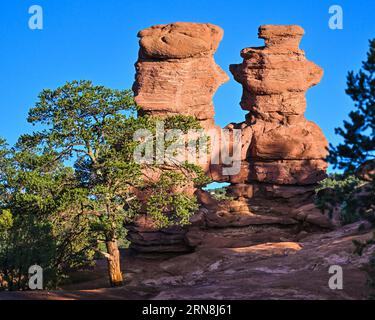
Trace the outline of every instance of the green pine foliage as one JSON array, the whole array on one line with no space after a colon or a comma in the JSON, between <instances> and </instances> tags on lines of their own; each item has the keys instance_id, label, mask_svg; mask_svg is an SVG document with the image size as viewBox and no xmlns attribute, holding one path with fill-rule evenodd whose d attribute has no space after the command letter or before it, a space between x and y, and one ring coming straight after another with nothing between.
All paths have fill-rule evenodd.
<instances>
[{"instance_id":1,"label":"green pine foliage","mask_svg":"<svg viewBox=\"0 0 375 320\"><path fill-rule=\"evenodd\" d=\"M367 56L367 60L362 63L362 68L358 73L350 72L347 77L347 88L346 92L354 102L355 106L354 110L350 112L348 121L344 121L343 128L336 128L336 133L343 138L343 142L336 146L331 145L328 159L335 167L343 170L347 173L354 173L358 167L368 160L375 158L375 39L370 42L370 48Z\"/></svg>"},{"instance_id":2,"label":"green pine foliage","mask_svg":"<svg viewBox=\"0 0 375 320\"><path fill-rule=\"evenodd\" d=\"M316 190L317 194L315 204L316 202L317 207L321 209L323 213L327 213L331 219L336 208L340 215L340 219L343 224L349 224L358 221L360 218L360 211L358 206L360 199L358 196L359 186L363 185L360 180L353 175L332 174L327 178L320 182L319 186Z\"/></svg>"},{"instance_id":3,"label":"green pine foliage","mask_svg":"<svg viewBox=\"0 0 375 320\"><path fill-rule=\"evenodd\" d=\"M346 92L354 102L355 108L350 112L348 121L344 121L343 127L336 129L336 133L341 136L343 141L336 146L331 145L328 160L334 167L342 170L343 174L335 176L324 181L318 191L317 204L324 210L331 212L334 206L340 206L341 216L344 223L349 223L361 219L365 219L371 222L375 227L375 177L369 170L366 179L361 171L366 165L374 164L375 158L375 39L369 42L370 46L366 61L362 62L362 68L358 73L350 72L347 77L347 88ZM375 262L374 257L368 265L369 283L371 288L375 289ZM355 242L356 252L360 254L370 244L375 242L375 237L365 243Z\"/></svg>"},{"instance_id":4,"label":"green pine foliage","mask_svg":"<svg viewBox=\"0 0 375 320\"><path fill-rule=\"evenodd\" d=\"M45 288L57 287L70 272L92 264L97 254L103 254L109 262L116 258L117 244L125 241L126 225L134 220L141 211L141 206L146 206L145 212L161 227L187 224L198 207L196 197L182 192L185 185L200 187L210 182L200 167L184 162L167 165L136 163L133 154L140 142L134 141L133 134L140 128L155 133L156 122L162 120L151 117L137 117L137 107L129 90L122 91L94 85L89 81L72 81L54 90L43 90L39 96L36 105L30 110L28 121L42 130L20 136L17 145L10 149L4 140L0 141L0 290L16 290L27 289L28 269L31 265L38 264L44 269ZM185 133L190 129L200 129L199 122L191 117L175 116L164 119L166 128L180 129ZM145 169L161 173L156 181L144 179ZM139 192L148 192L146 204L138 199ZM122 283L121 279L111 284L118 285Z\"/></svg>"},{"instance_id":5,"label":"green pine foliage","mask_svg":"<svg viewBox=\"0 0 375 320\"><path fill-rule=\"evenodd\" d=\"M361 177L357 173L359 168L368 162L375 161L375 50L375 39L370 42L370 48L367 56L367 60L362 63L362 68L358 73L350 72L347 77L347 88L346 92L354 102L355 106L354 110L349 114L349 120L344 122L343 127L336 129L336 133L342 137L343 142L336 146L330 145L328 160L336 168L342 170L342 174L333 176L322 182L320 189L326 189L318 191L318 204L323 210L326 209L330 212L335 204L341 207L342 216L345 223L349 223L362 218L375 222L375 196L374 179L371 181L361 181Z\"/></svg>"}]
</instances>

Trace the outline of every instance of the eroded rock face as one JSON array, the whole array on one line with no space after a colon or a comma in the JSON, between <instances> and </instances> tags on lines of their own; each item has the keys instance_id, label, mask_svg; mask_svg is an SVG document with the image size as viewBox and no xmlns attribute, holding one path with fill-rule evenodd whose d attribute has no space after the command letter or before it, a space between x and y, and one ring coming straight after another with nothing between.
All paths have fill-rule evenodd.
<instances>
[{"instance_id":1,"label":"eroded rock face","mask_svg":"<svg viewBox=\"0 0 375 320\"><path fill-rule=\"evenodd\" d=\"M159 269L164 270L169 279L163 278L160 282L156 281L152 284L161 291L154 299L246 299L294 299L298 300L333 299L368 299L369 293L369 287L366 283L368 279L365 270L371 256L375 251L375 245L368 247L362 256L353 253L353 240L363 241L372 237L369 231L359 232L358 223L321 235L307 235L301 242L285 242L265 241L261 244L238 248L203 248L191 254L177 257L161 263ZM327 284L329 277L329 267L336 264L342 266L344 274L348 275L343 290L330 290ZM168 284L171 278L179 280L172 286Z\"/></svg>"},{"instance_id":2,"label":"eroded rock face","mask_svg":"<svg viewBox=\"0 0 375 320\"><path fill-rule=\"evenodd\" d=\"M177 114L192 115L201 121L203 127L208 128L213 126L214 108L212 98L219 86L229 80L228 76L215 62L213 56L223 36L223 29L210 24L186 23L179 22L171 24L154 26L139 32L140 44L139 58L136 67L136 77L133 89L135 94L135 100L142 109L142 114L147 114L163 116Z\"/></svg>"},{"instance_id":3,"label":"eroded rock face","mask_svg":"<svg viewBox=\"0 0 375 320\"><path fill-rule=\"evenodd\" d=\"M230 71L243 88L241 107L249 112L244 123L231 123L226 128L230 130L241 129L241 157L236 160L240 171L230 175L224 173L222 163L212 163L202 167L214 181L229 182L228 195L233 199L218 202L206 192L197 190L196 195L202 207L192 220L192 225L186 229L160 230L142 227L142 220L134 224L129 236L133 243L133 247L142 252L185 252L198 247L240 247L266 242L295 241L304 232L312 232L330 229L333 224L313 205L314 189L317 182L325 178L327 165L324 159L327 153L327 140L319 127L304 117L306 106L305 92L321 80L324 71L312 62L308 61L299 46L304 30L298 26L278 26L268 25L259 27L259 37L265 41L265 46L257 48L246 48L241 51L242 63L230 66ZM176 114L192 115L198 119L208 134L219 131L213 120L214 112L212 97L218 87L229 79L212 58L224 33L219 27L209 24L175 23L148 28L139 33L140 43L139 59L136 65L137 74L134 86L135 100L142 109L141 114L161 116ZM222 146L220 137L216 144ZM233 150L233 140L229 148Z\"/></svg>"},{"instance_id":4,"label":"eroded rock face","mask_svg":"<svg viewBox=\"0 0 375 320\"><path fill-rule=\"evenodd\" d=\"M371 258L375 253L375 245L367 245L361 255L355 254L353 241L365 242L372 238L372 232L362 227L360 222L328 233L317 235L306 235L301 242L266 242L261 244L229 248L202 248L193 253L170 257L154 255L152 260L140 255L124 255L123 272L128 282L126 286L119 288L108 288L106 273L107 269L105 261L98 261L93 272L93 280L83 283L66 284L62 290L52 292L37 290L6 292L1 293L1 299L45 299L49 300L76 299L109 299L138 300L142 299L165 300L184 300L196 299L215 300L219 299L242 300L284 300L348 300L368 299L371 293L368 283L369 278L367 272ZM344 280L343 290L331 290L328 285L328 281L331 276L329 270L332 265L339 265L343 268ZM88 271L84 270L85 278Z\"/></svg>"},{"instance_id":5,"label":"eroded rock face","mask_svg":"<svg viewBox=\"0 0 375 320\"><path fill-rule=\"evenodd\" d=\"M128 231L127 239L131 242L131 248L138 252L147 254L152 253L180 253L189 252L193 249L185 242L185 235L187 230L181 227L176 226L161 230L155 226L152 220L145 215L140 215L136 221L131 225L127 227Z\"/></svg>"},{"instance_id":6,"label":"eroded rock face","mask_svg":"<svg viewBox=\"0 0 375 320\"><path fill-rule=\"evenodd\" d=\"M218 130L214 123L214 109L212 99L214 94L220 85L229 80L227 74L215 63L214 55L223 36L223 30L219 27L211 24L197 23L184 23L179 22L170 24L153 26L138 33L140 47L138 60L136 64L136 75L133 87L136 102L141 108L140 115L164 116L171 115L188 115L193 116L199 120L203 128ZM148 224L148 228L144 228L147 218L143 216L131 226L128 237L132 243L132 247L140 252L184 252L192 249L185 241L186 230L179 228L171 228L167 230L160 230ZM208 162L201 166L208 171Z\"/></svg>"},{"instance_id":7,"label":"eroded rock face","mask_svg":"<svg viewBox=\"0 0 375 320\"><path fill-rule=\"evenodd\" d=\"M265 39L265 46L257 48L245 48L241 53L243 60L242 64L231 65L230 69L235 79L243 85L243 92L241 107L249 112L246 123L249 123L250 131L247 135L251 135L248 151L245 153L252 169L249 178L257 181L281 184L314 184L323 178L325 170L324 159L327 154L327 140L319 127L314 123L305 119L304 114L306 107L305 91L320 82L323 72L321 68L306 59L303 51L299 49L299 44L305 30L298 26L284 26L266 25L259 28L259 38Z\"/></svg>"},{"instance_id":8,"label":"eroded rock face","mask_svg":"<svg viewBox=\"0 0 375 320\"><path fill-rule=\"evenodd\" d=\"M241 142L242 146L239 173L232 175L224 175L222 171L223 165L211 165L210 174L214 180L231 183L227 193L233 199L207 206L207 201L202 201L204 208L201 212L205 223L191 227L186 235L187 242L194 247L226 247L243 246L270 241L294 241L307 232L327 230L333 227L332 222L314 206L314 188L317 182L326 177L327 164L324 159L327 154L327 140L319 127L304 117L306 106L305 92L320 81L323 74L322 69L306 59L303 51L299 49L299 44L305 30L298 26L276 26L268 25L259 27L259 37L265 40L265 47L243 49L241 53L243 60L241 64L231 65L230 69L234 77L243 87L243 94L240 106L249 112L244 123L233 123L226 126L229 130L240 129L242 137Z\"/></svg>"}]
</instances>

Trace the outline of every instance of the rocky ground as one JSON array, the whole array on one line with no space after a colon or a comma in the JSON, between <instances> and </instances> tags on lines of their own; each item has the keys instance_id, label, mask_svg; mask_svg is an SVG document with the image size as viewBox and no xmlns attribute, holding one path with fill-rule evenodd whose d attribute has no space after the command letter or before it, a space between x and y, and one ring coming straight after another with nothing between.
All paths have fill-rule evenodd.
<instances>
[{"instance_id":1,"label":"rocky ground","mask_svg":"<svg viewBox=\"0 0 375 320\"><path fill-rule=\"evenodd\" d=\"M106 279L106 267L104 261L99 261L96 268L90 272L93 279L87 282L68 286L59 291L43 292L1 293L0 299L160 299L164 300L171 299L366 299L369 295L369 291L365 269L370 256L375 250L375 245L366 248L362 256L354 254L353 240L365 240L373 236L369 229L359 231L359 222L325 234L317 234L306 237L300 242L290 242L268 243L239 248L203 248L194 253L167 258L162 256L151 258L143 256L136 256L125 253L123 258L124 272L127 282L123 288L109 288ZM331 265L339 265L343 267L344 290L331 290L328 286L330 275L327 271Z\"/></svg>"}]
</instances>

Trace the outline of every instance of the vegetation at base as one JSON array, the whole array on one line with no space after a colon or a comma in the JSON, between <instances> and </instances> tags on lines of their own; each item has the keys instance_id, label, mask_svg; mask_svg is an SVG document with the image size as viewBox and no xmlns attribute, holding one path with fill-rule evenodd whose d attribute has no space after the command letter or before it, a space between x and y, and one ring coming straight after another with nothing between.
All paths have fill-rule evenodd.
<instances>
[{"instance_id":1,"label":"vegetation at base","mask_svg":"<svg viewBox=\"0 0 375 320\"><path fill-rule=\"evenodd\" d=\"M358 196L359 187L364 183L353 175L332 174L327 178L320 182L318 188L315 189L317 194L315 203L323 212L328 214L331 219L336 208L340 216L340 219L343 224L349 224L358 221L361 217L359 210L361 208L359 205L360 198Z\"/></svg>"},{"instance_id":2,"label":"vegetation at base","mask_svg":"<svg viewBox=\"0 0 375 320\"><path fill-rule=\"evenodd\" d=\"M209 192L216 200L221 201L229 200L233 200L233 198L227 195L227 188L225 187L221 187L223 188L218 188L210 190L209 191Z\"/></svg>"},{"instance_id":3,"label":"vegetation at base","mask_svg":"<svg viewBox=\"0 0 375 320\"><path fill-rule=\"evenodd\" d=\"M167 166L156 163L139 163L134 160L134 151L142 142L133 140L134 133L141 128L154 133L158 119L153 117L137 117L137 110L130 90L121 91L93 85L90 81L72 81L54 90L43 90L38 97L38 101L29 113L28 121L42 129L31 134L22 135L15 146L9 147L4 140L0 139L0 290L26 290L28 286L28 268L36 264L42 266L45 288L54 288L64 281L69 273L92 264L99 253L107 259L109 280L112 286L122 285L123 281L120 262L119 243L125 241L126 225L135 220L139 214L148 214L159 227L188 224L190 216L197 210L197 201L195 197L184 192L184 186L200 187L209 182L200 168L191 164L175 162ZM166 128L180 129L184 132L190 129L200 129L199 122L191 117L176 116L165 119ZM145 172L157 173L153 179L145 179ZM140 199L139 194L147 195L146 199Z\"/></svg>"}]
</instances>

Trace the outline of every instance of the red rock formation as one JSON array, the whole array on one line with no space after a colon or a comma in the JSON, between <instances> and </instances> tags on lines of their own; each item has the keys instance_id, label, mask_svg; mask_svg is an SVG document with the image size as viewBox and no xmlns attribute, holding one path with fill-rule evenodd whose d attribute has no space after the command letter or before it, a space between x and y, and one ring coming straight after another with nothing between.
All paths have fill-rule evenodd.
<instances>
[{"instance_id":1,"label":"red rock formation","mask_svg":"<svg viewBox=\"0 0 375 320\"><path fill-rule=\"evenodd\" d=\"M201 121L203 127L207 128L213 126L214 109L212 101L213 95L219 86L229 80L228 76L215 62L213 56L223 36L223 29L210 24L184 23L179 22L171 24L154 26L139 32L140 44L139 58L136 67L136 80L133 88L135 95L135 100L142 109L142 113L154 115L181 114L194 116Z\"/></svg>"},{"instance_id":2,"label":"red rock formation","mask_svg":"<svg viewBox=\"0 0 375 320\"><path fill-rule=\"evenodd\" d=\"M330 223L313 204L314 185L325 177L326 165L325 161L327 142L319 127L303 117L306 107L305 92L320 81L323 74L322 69L306 59L303 51L298 48L304 32L300 26L268 26L259 27L259 37L265 40L265 47L243 49L241 53L243 60L241 64L229 66L235 79L243 85L241 107L249 112L244 123L227 125L227 129L241 129L242 138L241 145L240 173L224 176L222 164L211 164L208 173L215 181L226 181L232 183L227 192L234 199L220 202L216 201L206 193L200 191L196 193L202 205L200 212L192 220L192 225L186 230L156 230L152 228L144 228L142 221L136 223L130 235L133 245L140 252L181 252L193 247L234 247L272 241L296 240L302 230L312 231L331 227ZM215 63L213 57L224 32L218 27L208 24L177 23L152 27L140 32L140 47L139 59L136 65L137 73L134 88L136 102L142 107L142 114L160 115L181 114L196 116L207 130L215 127L213 119L214 113L212 97L217 88L229 78Z\"/></svg>"},{"instance_id":3,"label":"red rock formation","mask_svg":"<svg viewBox=\"0 0 375 320\"><path fill-rule=\"evenodd\" d=\"M306 107L305 91L320 82L324 70L306 59L303 51L299 49L299 44L304 32L300 26L280 26L266 25L259 28L259 38L265 39L265 47L243 49L241 55L244 59L241 64L229 66L235 79L243 85L243 92L241 107L249 112L246 123L250 128L244 138L250 141L249 149L246 153L250 168L249 179L262 182L282 184L312 184L324 178L326 167L325 159L328 143L320 128L314 123L305 119L304 114Z\"/></svg>"},{"instance_id":4,"label":"red rock formation","mask_svg":"<svg viewBox=\"0 0 375 320\"><path fill-rule=\"evenodd\" d=\"M203 128L209 129L214 128L214 109L212 99L215 92L221 84L229 80L227 74L215 63L213 55L216 51L223 36L223 29L211 24L187 23L178 22L170 24L153 26L139 32L140 44L139 56L136 65L136 75L133 87L136 102L141 108L141 115L165 116L170 115L191 115L199 120ZM166 230L157 230L147 218L142 216L129 228L130 232L128 236L132 243L132 247L138 251L145 252L183 252L191 249L184 240L184 235L187 231L180 228L170 228ZM209 163L201 164L207 170Z\"/></svg>"},{"instance_id":5,"label":"red rock formation","mask_svg":"<svg viewBox=\"0 0 375 320\"><path fill-rule=\"evenodd\" d=\"M265 40L265 47L243 49L241 53L243 60L242 64L231 65L230 69L235 79L243 85L241 107L249 112L244 123L227 125L228 129L241 129L242 135L241 169L239 174L224 176L221 165L211 165L210 173L215 180L230 182L228 194L233 200L217 203L216 207L205 204L202 210L203 224L191 227L186 237L191 246L210 247L229 247L249 245L266 241L280 241L284 239L292 240L297 238L302 230L314 231L332 227L331 222L313 205L314 188L317 182L325 178L327 165L324 160L327 152L327 141L319 127L314 123L305 119L306 102L305 93L309 88L319 83L323 73L322 69L306 59L303 51L299 49L299 44L304 32L300 26L278 26L266 25L259 28L259 37Z\"/></svg>"}]
</instances>

